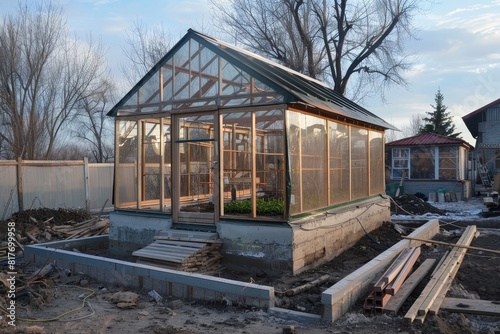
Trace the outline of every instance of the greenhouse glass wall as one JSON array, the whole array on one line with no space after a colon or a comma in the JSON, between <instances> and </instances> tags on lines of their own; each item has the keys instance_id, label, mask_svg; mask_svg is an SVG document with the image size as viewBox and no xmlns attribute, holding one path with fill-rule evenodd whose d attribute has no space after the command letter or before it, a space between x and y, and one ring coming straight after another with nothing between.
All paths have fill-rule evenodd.
<instances>
[{"instance_id":1,"label":"greenhouse glass wall","mask_svg":"<svg viewBox=\"0 0 500 334\"><path fill-rule=\"evenodd\" d=\"M187 236L202 232L221 240L224 267L234 269L264 269L268 273L298 272L326 262L342 252L364 235L390 219L389 200L384 194L384 131L392 126L360 106L333 91L323 83L217 39L190 30L107 114L115 118L115 163L114 210L110 215L109 253L127 254L154 242L156 236L171 232Z\"/></svg>"},{"instance_id":2,"label":"greenhouse glass wall","mask_svg":"<svg viewBox=\"0 0 500 334\"><path fill-rule=\"evenodd\" d=\"M117 209L148 211L172 215L174 223L216 224L221 217L275 221L286 221L302 215L379 194L384 192L384 131L390 125L347 99L337 95L323 84L240 49L191 30L108 114L116 118L116 168L114 204Z\"/></svg>"}]
</instances>

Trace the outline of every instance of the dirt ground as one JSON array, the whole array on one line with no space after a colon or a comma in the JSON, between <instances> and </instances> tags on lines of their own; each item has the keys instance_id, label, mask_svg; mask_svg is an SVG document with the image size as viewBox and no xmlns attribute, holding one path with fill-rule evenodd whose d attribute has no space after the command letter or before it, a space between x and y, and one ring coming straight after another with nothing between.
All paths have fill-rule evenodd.
<instances>
[{"instance_id":1,"label":"dirt ground","mask_svg":"<svg viewBox=\"0 0 500 334\"><path fill-rule=\"evenodd\" d=\"M47 278L31 284L17 300L17 316L32 319L28 321L17 319L15 328L8 326L5 315L0 323L0 333L156 333L179 334L202 333L283 333L293 325L296 333L318 334L323 333L413 333L500 333L500 317L469 315L456 313L440 312L438 316L427 318L424 324L409 324L402 318L428 282L428 277L422 282L407 300L397 315L368 316L363 313L363 300L359 300L344 317L332 324L306 324L274 317L263 310L228 304L223 301L213 302L188 302L167 298L157 303L146 292L134 291L139 297L137 304L124 309L120 308L112 301L115 292L123 291L122 287L102 285L86 277L75 274L68 277L66 273L54 270ZM277 279L268 277L263 273L252 274L224 271L223 277L272 286L279 292L304 284L324 275L330 275L329 280L322 285L293 297L277 297L277 306L318 315L321 310L320 296L323 291L400 240L402 234L409 234L419 223L401 224L385 223L382 227L364 237L354 246L327 264L295 276L285 275ZM500 255L468 250L448 296L453 297L500 301L500 287L498 280L500 269ZM480 235L473 240L472 246L500 250L500 230L479 228ZM457 241L463 228L444 222L442 233L437 236L438 240L453 243ZM428 258L441 258L450 247L438 245L423 245L419 263ZM0 290L1 305L6 305L6 292ZM403 209L408 210L414 205L399 203ZM24 274L28 276L36 269L27 267ZM41 321L57 317L57 321ZM500 225L500 220L492 222ZM24 278L17 284L22 285ZM403 199L410 202L415 199Z\"/></svg>"}]
</instances>

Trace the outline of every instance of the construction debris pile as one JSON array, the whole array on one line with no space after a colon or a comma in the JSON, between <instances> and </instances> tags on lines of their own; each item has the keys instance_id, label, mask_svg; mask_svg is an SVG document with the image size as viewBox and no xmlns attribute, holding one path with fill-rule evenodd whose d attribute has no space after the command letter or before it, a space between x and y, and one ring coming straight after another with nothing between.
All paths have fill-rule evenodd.
<instances>
[{"instance_id":1,"label":"construction debris pile","mask_svg":"<svg viewBox=\"0 0 500 334\"><path fill-rule=\"evenodd\" d=\"M417 321L422 323L428 314L437 315L440 309L450 312L463 312L459 305L469 305L467 312L477 314L498 315L500 310L493 302L487 301L451 298L445 297L459 268L467 249L473 249L483 251L499 253L498 251L484 249L470 246L472 239L478 235L475 224L467 227L456 244L451 244L439 241L415 239L427 243L432 243L452 247L450 251L446 252L432 273L429 280L423 290L407 312L405 318L410 322ZM435 265L436 259L427 258L412 274L413 268L421 252L421 247L408 247L402 251L374 285L373 289L365 300L363 308L366 314L379 315L384 313L396 314L413 291ZM413 239L408 237L403 238Z\"/></svg>"},{"instance_id":2,"label":"construction debris pile","mask_svg":"<svg viewBox=\"0 0 500 334\"><path fill-rule=\"evenodd\" d=\"M16 239L20 245L60 240L64 240L105 234L109 232L109 220L97 216L93 216L84 210L58 209L39 208L39 209L28 210L15 213L7 220L16 224ZM0 235L4 234L7 224L3 224ZM4 237L3 240L8 240Z\"/></svg>"},{"instance_id":3,"label":"construction debris pile","mask_svg":"<svg viewBox=\"0 0 500 334\"><path fill-rule=\"evenodd\" d=\"M422 215L428 213L441 215L445 215L447 211L436 208L429 203L418 197L413 195L405 195L407 194L392 198L391 205L391 211L393 214L404 215Z\"/></svg>"}]
</instances>

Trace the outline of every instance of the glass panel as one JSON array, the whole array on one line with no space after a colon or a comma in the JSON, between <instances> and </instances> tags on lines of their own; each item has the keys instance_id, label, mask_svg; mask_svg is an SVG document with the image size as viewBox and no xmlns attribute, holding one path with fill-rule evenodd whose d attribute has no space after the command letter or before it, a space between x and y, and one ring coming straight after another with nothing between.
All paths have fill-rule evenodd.
<instances>
[{"instance_id":1,"label":"glass panel","mask_svg":"<svg viewBox=\"0 0 500 334\"><path fill-rule=\"evenodd\" d=\"M172 59L171 59L162 67L163 73L163 99L164 101L168 101L172 99L173 95L172 88L173 77L172 70L173 70L172 63Z\"/></svg>"},{"instance_id":2,"label":"glass panel","mask_svg":"<svg viewBox=\"0 0 500 334\"><path fill-rule=\"evenodd\" d=\"M301 114L287 110L287 123L288 145L290 165L291 186L290 203L290 215L297 214L302 212L301 181L301 144L300 146L301 138L301 131L300 118Z\"/></svg>"},{"instance_id":3,"label":"glass panel","mask_svg":"<svg viewBox=\"0 0 500 334\"><path fill-rule=\"evenodd\" d=\"M213 115L207 115L205 116L194 116L184 117L179 119L179 135L178 133L179 156L181 211L200 212L214 212L213 200L212 196L213 192L212 167L214 154L214 120Z\"/></svg>"},{"instance_id":4,"label":"glass panel","mask_svg":"<svg viewBox=\"0 0 500 334\"><path fill-rule=\"evenodd\" d=\"M163 129L164 143L164 150L163 154L164 160L164 207L162 211L171 212L172 185L172 174L171 176L172 168L172 160L171 125L171 119L167 117L164 121Z\"/></svg>"},{"instance_id":5,"label":"glass panel","mask_svg":"<svg viewBox=\"0 0 500 334\"><path fill-rule=\"evenodd\" d=\"M349 127L346 125L333 122L329 122L330 158L330 205L339 203L349 201L350 197L350 188L349 149Z\"/></svg>"},{"instance_id":6,"label":"glass panel","mask_svg":"<svg viewBox=\"0 0 500 334\"><path fill-rule=\"evenodd\" d=\"M290 213L295 214L308 211L327 206L327 186L326 135L326 120L314 116L288 111L287 118L289 131L288 132L291 175L292 182L291 186Z\"/></svg>"},{"instance_id":7,"label":"glass panel","mask_svg":"<svg viewBox=\"0 0 500 334\"><path fill-rule=\"evenodd\" d=\"M456 180L458 171L458 147L439 147L439 179Z\"/></svg>"},{"instance_id":8,"label":"glass panel","mask_svg":"<svg viewBox=\"0 0 500 334\"><path fill-rule=\"evenodd\" d=\"M143 122L142 155L143 153L142 165L142 188L141 208L151 210L160 210L159 203L161 186L161 175L160 171L161 153L161 144L160 140L161 136L160 127L160 123Z\"/></svg>"},{"instance_id":9,"label":"glass panel","mask_svg":"<svg viewBox=\"0 0 500 334\"><path fill-rule=\"evenodd\" d=\"M381 194L385 192L384 185L384 174L385 170L384 166L383 141L383 134L379 132L369 131L370 141L370 195L379 193Z\"/></svg>"},{"instance_id":10,"label":"glass panel","mask_svg":"<svg viewBox=\"0 0 500 334\"><path fill-rule=\"evenodd\" d=\"M410 179L435 179L435 168L434 147L419 147L417 148L411 148L410 173Z\"/></svg>"},{"instance_id":11,"label":"glass panel","mask_svg":"<svg viewBox=\"0 0 500 334\"><path fill-rule=\"evenodd\" d=\"M202 97L213 96L217 96L219 92L218 82L218 69L219 57L209 50L201 46L201 51L200 55L201 67L202 74L201 75Z\"/></svg>"},{"instance_id":12,"label":"glass panel","mask_svg":"<svg viewBox=\"0 0 500 334\"><path fill-rule=\"evenodd\" d=\"M117 165L118 181L116 185L118 187L117 196L115 200L115 206L118 208L137 208L137 180L136 175L137 165L137 122L133 121L117 121L116 131L118 132L118 141L116 147L118 158Z\"/></svg>"},{"instance_id":13,"label":"glass panel","mask_svg":"<svg viewBox=\"0 0 500 334\"><path fill-rule=\"evenodd\" d=\"M224 215L251 215L251 193L252 177L251 172L252 160L252 140L251 136L252 132L251 112L238 113L237 119L233 114L229 113L223 114L223 149L223 175L224 185L223 189L224 195Z\"/></svg>"},{"instance_id":14,"label":"glass panel","mask_svg":"<svg viewBox=\"0 0 500 334\"><path fill-rule=\"evenodd\" d=\"M139 91L139 103L142 104L158 103L160 101L159 86L160 88L159 81L159 76L158 71L147 81L142 85Z\"/></svg>"},{"instance_id":15,"label":"glass panel","mask_svg":"<svg viewBox=\"0 0 500 334\"><path fill-rule=\"evenodd\" d=\"M301 141L302 149L301 153L302 163L302 189L303 211L308 211L327 206L327 192L326 159L326 120L314 116L306 115L302 115L301 120Z\"/></svg>"},{"instance_id":16,"label":"glass panel","mask_svg":"<svg viewBox=\"0 0 500 334\"><path fill-rule=\"evenodd\" d=\"M351 199L356 199L368 196L368 165L367 161L368 155L368 131L365 129L355 127L351 127L351 177L352 195Z\"/></svg>"},{"instance_id":17,"label":"glass panel","mask_svg":"<svg viewBox=\"0 0 500 334\"><path fill-rule=\"evenodd\" d=\"M284 150L283 110L274 110L272 111L258 111L255 118L257 130L256 147L256 153L257 201L257 216L276 216L283 217L284 213L284 174L285 170L283 149Z\"/></svg>"}]
</instances>

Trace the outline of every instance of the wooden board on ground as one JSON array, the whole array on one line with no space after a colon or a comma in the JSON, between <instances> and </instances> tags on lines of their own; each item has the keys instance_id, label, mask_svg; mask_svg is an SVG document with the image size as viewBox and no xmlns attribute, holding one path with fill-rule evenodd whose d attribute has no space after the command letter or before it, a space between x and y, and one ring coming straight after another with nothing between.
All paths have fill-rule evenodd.
<instances>
[{"instance_id":1,"label":"wooden board on ground","mask_svg":"<svg viewBox=\"0 0 500 334\"><path fill-rule=\"evenodd\" d=\"M445 297L440 309L444 311L462 313L476 314L481 315L496 316L500 316L500 302L496 301L480 300L466 299Z\"/></svg>"},{"instance_id":2,"label":"wooden board on ground","mask_svg":"<svg viewBox=\"0 0 500 334\"><path fill-rule=\"evenodd\" d=\"M411 293L427 274L434 265L436 261L435 259L426 259L407 279L402 285L396 294L392 297L384 308L384 312L391 313L391 312L396 313L398 312L400 308Z\"/></svg>"},{"instance_id":3,"label":"wooden board on ground","mask_svg":"<svg viewBox=\"0 0 500 334\"><path fill-rule=\"evenodd\" d=\"M466 248L471 242L476 233L476 226L472 225L467 227L462 236L452 250L440 267L432 276L429 282L426 286L423 291L407 312L404 318L412 322L415 320L423 322L429 310L434 302L442 293L447 293L442 288L447 285L446 283L447 279L453 279L455 273L456 275L455 267L460 265L461 260L465 254Z\"/></svg>"}]
</instances>

